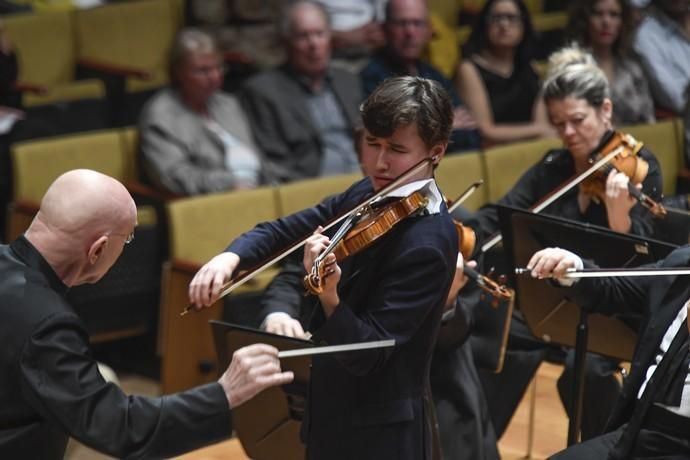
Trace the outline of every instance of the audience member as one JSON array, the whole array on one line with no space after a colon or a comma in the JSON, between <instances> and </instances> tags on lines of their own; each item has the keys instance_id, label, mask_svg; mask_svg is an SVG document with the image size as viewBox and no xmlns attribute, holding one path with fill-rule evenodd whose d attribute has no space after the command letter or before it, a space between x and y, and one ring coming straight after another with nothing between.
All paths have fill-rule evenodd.
<instances>
[{"instance_id":1,"label":"audience member","mask_svg":"<svg viewBox=\"0 0 690 460\"><path fill-rule=\"evenodd\" d=\"M509 142L522 139L556 135L548 123L543 101L539 98L539 78L533 67L532 54L534 37L528 10L522 0L491 0L486 3L477 16L470 36L463 50L464 58L457 69L457 90L476 120L483 140L492 143Z\"/></svg>"},{"instance_id":2,"label":"audience member","mask_svg":"<svg viewBox=\"0 0 690 460\"><path fill-rule=\"evenodd\" d=\"M290 5L284 13L281 34L287 49L287 62L278 68L263 72L249 79L242 89L241 100L254 129L255 139L265 155L270 177L282 183L317 176L357 172L359 166L353 146L354 128L359 117L358 106L362 99L361 85L356 76L331 66L331 32L329 18L323 6L316 2L303 0Z\"/></svg>"},{"instance_id":3,"label":"audience member","mask_svg":"<svg viewBox=\"0 0 690 460\"><path fill-rule=\"evenodd\" d=\"M185 17L189 26L200 28L214 37L223 52L239 53L250 59L255 66L261 69L272 68L284 60L284 50L280 43L275 26L279 19L279 15L287 0L267 0L257 1L235 0L186 0L185 5Z\"/></svg>"},{"instance_id":4,"label":"audience member","mask_svg":"<svg viewBox=\"0 0 690 460\"><path fill-rule=\"evenodd\" d=\"M151 182L167 191L181 195L194 195L236 189L254 188L264 181L260 154L253 140L250 127L239 102L232 96L221 92L223 76L223 61L212 38L208 34L196 29L184 29L178 33L173 45L170 63L172 87L161 90L148 102L141 115L139 125L143 168Z\"/></svg>"},{"instance_id":5,"label":"audience member","mask_svg":"<svg viewBox=\"0 0 690 460\"><path fill-rule=\"evenodd\" d=\"M326 9L331 19L332 35L332 43L335 57L348 59L366 57L370 56L371 52L385 44L385 36L382 29L384 10L386 0L318 0Z\"/></svg>"},{"instance_id":6,"label":"audience member","mask_svg":"<svg viewBox=\"0 0 690 460\"><path fill-rule=\"evenodd\" d=\"M276 349L259 343L239 350L219 380L181 393L155 398L125 395L118 386L104 380L92 355L85 326L64 297L70 287L100 281L132 239L137 220L135 203L123 185L108 176L90 170L74 170L61 175L47 190L37 214L26 233L8 245L0 246L0 269L4 276L0 290L0 313L3 319L0 331L3 347L0 369L0 456L5 459L62 459L69 436L99 451L118 458L156 458L173 456L231 436L231 411L267 387L288 383L293 379L292 372L281 372Z\"/></svg>"},{"instance_id":7,"label":"audience member","mask_svg":"<svg viewBox=\"0 0 690 460\"><path fill-rule=\"evenodd\" d=\"M614 110L613 119L615 125L655 122L654 105L646 77L636 58L631 52L631 43L634 26L632 9L626 0L585 0L580 2L573 2L568 29L570 37L589 50L608 78Z\"/></svg>"},{"instance_id":8,"label":"audience member","mask_svg":"<svg viewBox=\"0 0 690 460\"><path fill-rule=\"evenodd\" d=\"M365 95L369 94L385 79L393 76L404 75L418 76L435 80L442 84L452 97L454 106L454 131L451 138L450 151L480 148L479 134L474 120L460 100L451 81L447 79L436 69L421 59L422 53L431 36L426 0L390 0L386 7L386 19L384 25L387 45L373 56L369 63L361 72L361 76Z\"/></svg>"},{"instance_id":9,"label":"audience member","mask_svg":"<svg viewBox=\"0 0 690 460\"><path fill-rule=\"evenodd\" d=\"M687 91L690 81L690 0L653 0L650 7L639 26L633 42L633 47L639 58L648 79L655 104L660 107L681 114L685 111L688 102Z\"/></svg>"}]
</instances>

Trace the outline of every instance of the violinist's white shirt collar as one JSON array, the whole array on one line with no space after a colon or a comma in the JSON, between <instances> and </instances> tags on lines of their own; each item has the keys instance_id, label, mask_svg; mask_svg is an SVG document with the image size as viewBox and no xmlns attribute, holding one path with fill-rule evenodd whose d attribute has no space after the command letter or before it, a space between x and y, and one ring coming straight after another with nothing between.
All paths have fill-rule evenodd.
<instances>
[{"instance_id":1,"label":"violinist's white shirt collar","mask_svg":"<svg viewBox=\"0 0 690 460\"><path fill-rule=\"evenodd\" d=\"M406 184L388 193L385 197L405 197L416 191L421 191L428 200L427 210L429 214L435 214L440 212L440 207L443 199L435 181L433 178L429 178L416 181Z\"/></svg>"}]
</instances>

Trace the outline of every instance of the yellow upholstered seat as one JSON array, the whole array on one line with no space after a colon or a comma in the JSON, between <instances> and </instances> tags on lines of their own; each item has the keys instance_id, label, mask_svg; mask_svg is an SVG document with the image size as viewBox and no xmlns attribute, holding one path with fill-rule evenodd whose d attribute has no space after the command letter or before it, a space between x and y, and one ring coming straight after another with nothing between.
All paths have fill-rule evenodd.
<instances>
[{"instance_id":1,"label":"yellow upholstered seat","mask_svg":"<svg viewBox=\"0 0 690 460\"><path fill-rule=\"evenodd\" d=\"M75 12L75 25L78 47L78 56L80 60L127 69L134 69L147 73L147 78L127 78L126 89L130 93L164 86L167 82L167 66L169 51L176 28L176 12L170 0L146 0L142 1L119 3Z\"/></svg>"},{"instance_id":2,"label":"yellow upholstered seat","mask_svg":"<svg viewBox=\"0 0 690 460\"><path fill-rule=\"evenodd\" d=\"M46 91L39 94L27 92L23 95L23 106L30 107L57 102L72 101L83 99L104 99L105 89L101 81L96 79L82 80L75 80L76 60L76 47L74 38L72 14L66 11L22 14L3 18L3 24L16 49L19 69L18 82L33 86L39 86Z\"/></svg>"},{"instance_id":3,"label":"yellow upholstered seat","mask_svg":"<svg viewBox=\"0 0 690 460\"><path fill-rule=\"evenodd\" d=\"M495 202L505 194L529 168L542 158L549 149L561 147L561 141L555 138L514 143L490 148L484 151L484 157L487 179L488 202Z\"/></svg>"},{"instance_id":4,"label":"yellow upholstered seat","mask_svg":"<svg viewBox=\"0 0 690 460\"><path fill-rule=\"evenodd\" d=\"M282 185L276 188L278 210L281 216L285 216L317 204L326 197L345 191L351 185L358 180L362 178L362 174L351 174L349 175L341 175L321 177L312 179L298 181Z\"/></svg>"},{"instance_id":5,"label":"yellow upholstered seat","mask_svg":"<svg viewBox=\"0 0 690 460\"><path fill-rule=\"evenodd\" d=\"M170 257L201 265L223 250L227 244L242 233L249 230L256 224L263 221L276 219L278 215L273 189L268 187L251 190L220 193L181 199L169 203L167 207L170 227Z\"/></svg>"},{"instance_id":6,"label":"yellow upholstered seat","mask_svg":"<svg viewBox=\"0 0 690 460\"><path fill-rule=\"evenodd\" d=\"M121 149L121 142L119 133L114 130L104 131L17 143L12 148L12 153L14 185L14 200L27 200L39 202L50 184L61 174L72 169L84 168L96 170L120 180L126 180L129 167Z\"/></svg>"},{"instance_id":7,"label":"yellow upholstered seat","mask_svg":"<svg viewBox=\"0 0 690 460\"><path fill-rule=\"evenodd\" d=\"M480 152L464 152L459 154L448 155L443 159L435 172L435 176L443 194L445 195L447 199L453 201L473 183L480 180L484 180L485 176L484 168ZM463 206L472 210L476 210L487 201L487 194L486 183L464 202Z\"/></svg>"},{"instance_id":8,"label":"yellow upholstered seat","mask_svg":"<svg viewBox=\"0 0 690 460\"><path fill-rule=\"evenodd\" d=\"M170 262L165 264L162 284L159 347L162 356L161 377L162 392L168 393L188 388L218 378L213 371L216 364L216 355L208 320L222 318L222 309L219 305L181 317L179 313L188 305L188 286L194 274L200 266L225 249L229 242L261 221L277 219L278 214L274 190L267 187L253 190L229 192L181 199L167 204L170 251ZM238 289L237 293L263 289L277 269L273 268L258 277L253 282Z\"/></svg>"},{"instance_id":9,"label":"yellow upholstered seat","mask_svg":"<svg viewBox=\"0 0 690 460\"><path fill-rule=\"evenodd\" d=\"M663 183L663 192L666 196L674 194L676 185L676 179L682 165L683 151L683 142L682 133L677 132L677 119L669 119L651 124L642 124L622 127L621 131L629 133L638 140L643 142L645 146L654 154L659 162L661 168Z\"/></svg>"}]
</instances>

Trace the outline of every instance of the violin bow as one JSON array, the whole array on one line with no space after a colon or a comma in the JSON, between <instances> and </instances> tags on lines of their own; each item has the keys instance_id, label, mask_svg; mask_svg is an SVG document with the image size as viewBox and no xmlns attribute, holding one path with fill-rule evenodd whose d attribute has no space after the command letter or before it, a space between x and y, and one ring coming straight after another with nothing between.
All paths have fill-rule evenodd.
<instances>
[{"instance_id":1,"label":"violin bow","mask_svg":"<svg viewBox=\"0 0 690 460\"><path fill-rule=\"evenodd\" d=\"M540 212L588 177L608 162L614 157L620 153L620 147L613 150L595 162L586 170L574 178L564 186L555 191L529 210L531 212L536 214ZM502 235L497 233L483 244L480 248L482 252L486 252L492 248L502 240Z\"/></svg>"},{"instance_id":2,"label":"violin bow","mask_svg":"<svg viewBox=\"0 0 690 460\"><path fill-rule=\"evenodd\" d=\"M480 180L474 182L449 206L448 211L450 213L456 209L477 190L484 182L481 178Z\"/></svg>"},{"instance_id":3,"label":"violin bow","mask_svg":"<svg viewBox=\"0 0 690 460\"><path fill-rule=\"evenodd\" d=\"M690 267L682 267L678 268L654 268L656 269L642 268L614 269L567 269L564 275L557 277L551 276L548 278L560 278L571 279L590 278L613 277L633 277L664 276L690 275ZM528 268L515 268L515 274L519 275L524 274L529 274L532 270Z\"/></svg>"},{"instance_id":4,"label":"violin bow","mask_svg":"<svg viewBox=\"0 0 690 460\"><path fill-rule=\"evenodd\" d=\"M325 231L336 225L345 219L358 212L376 200L388 194L400 186L403 182L416 174L429 164L437 160L437 156L432 156L421 160L362 203L351 210L323 226ZM246 271L237 277L230 280L224 284L217 300L222 298L252 279L264 271L269 267L285 258L302 247L311 235L306 236L282 252L264 262L254 269ZM179 315L183 316L196 309L190 303Z\"/></svg>"}]
</instances>

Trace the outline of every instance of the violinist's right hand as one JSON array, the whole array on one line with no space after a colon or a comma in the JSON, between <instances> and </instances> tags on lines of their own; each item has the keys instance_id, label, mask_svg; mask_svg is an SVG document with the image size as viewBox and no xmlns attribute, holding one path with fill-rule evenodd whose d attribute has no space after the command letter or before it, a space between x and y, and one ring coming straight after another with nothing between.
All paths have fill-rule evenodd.
<instances>
[{"instance_id":1,"label":"violinist's right hand","mask_svg":"<svg viewBox=\"0 0 690 460\"><path fill-rule=\"evenodd\" d=\"M240 259L237 254L230 252L224 252L214 257L197 272L189 286L189 298L190 302L197 310L212 305L219 297L222 288L225 283L230 280L233 273L239 264Z\"/></svg>"},{"instance_id":2,"label":"violinist's right hand","mask_svg":"<svg viewBox=\"0 0 690 460\"><path fill-rule=\"evenodd\" d=\"M549 278L560 278L565 274L568 269L582 269L583 263L580 257L568 250L557 248L546 248L535 253L527 264L527 268L531 270L531 276L538 279ZM570 280L560 280L560 284L568 285Z\"/></svg>"}]
</instances>

